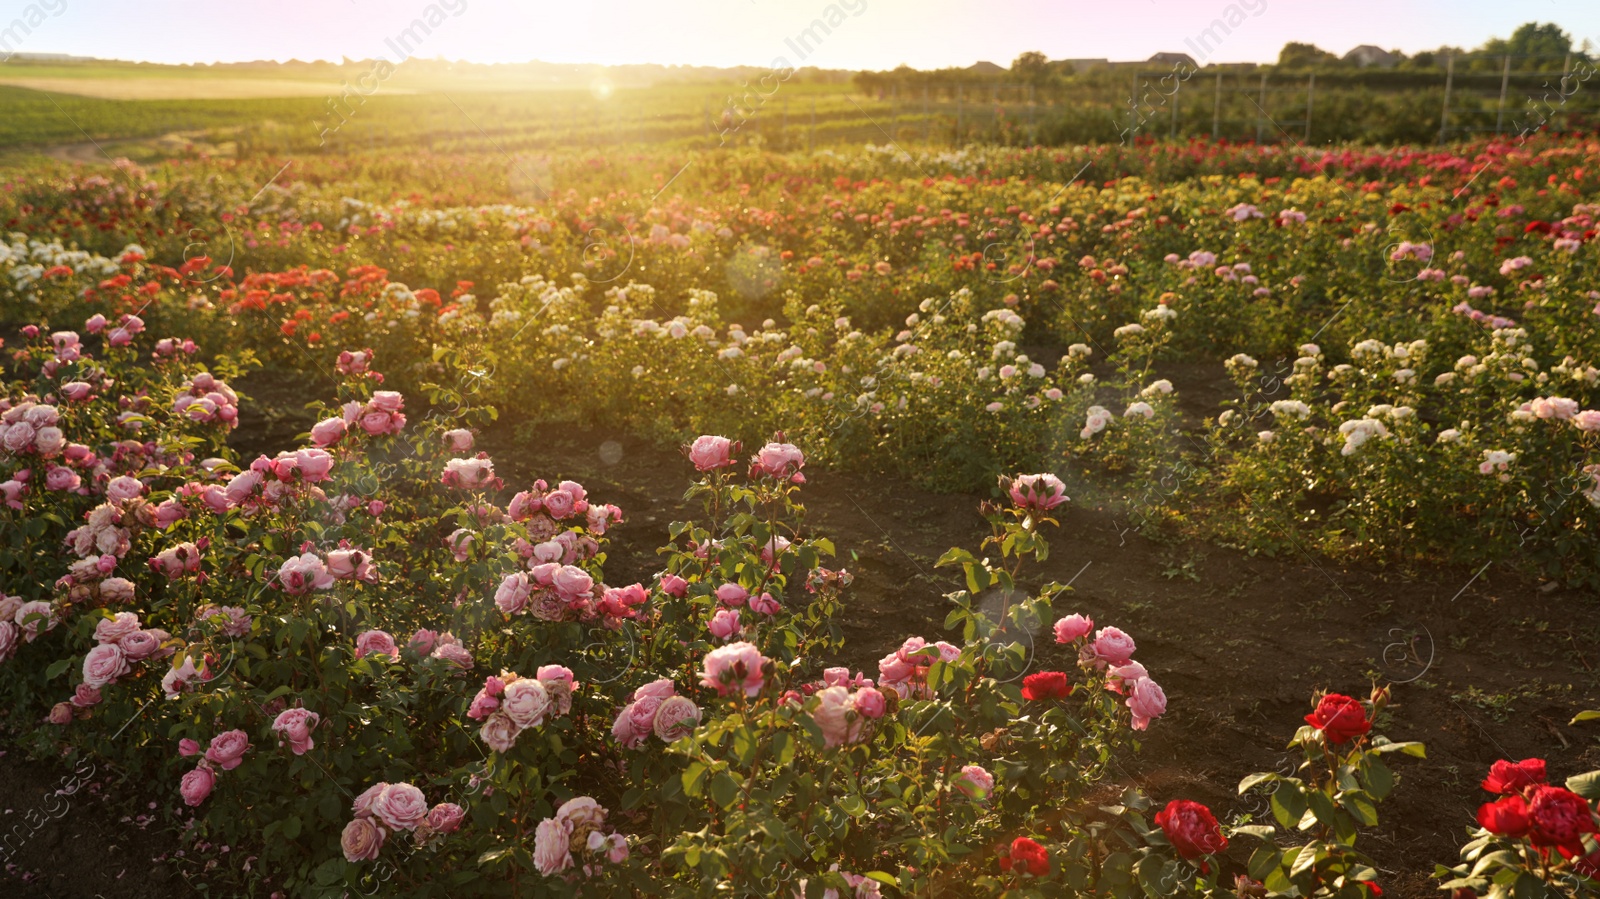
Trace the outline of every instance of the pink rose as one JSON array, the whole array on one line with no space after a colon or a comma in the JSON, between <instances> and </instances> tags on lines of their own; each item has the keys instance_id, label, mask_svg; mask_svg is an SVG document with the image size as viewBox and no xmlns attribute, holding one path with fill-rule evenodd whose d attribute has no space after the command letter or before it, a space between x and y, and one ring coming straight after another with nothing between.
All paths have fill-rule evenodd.
<instances>
[{"instance_id":1,"label":"pink rose","mask_svg":"<svg viewBox=\"0 0 1600 899\"><path fill-rule=\"evenodd\" d=\"M175 498L169 498L156 506L154 512L155 526L162 530L170 529L175 523L186 518L188 513L182 504Z\"/></svg>"},{"instance_id":2,"label":"pink rose","mask_svg":"<svg viewBox=\"0 0 1600 899\"><path fill-rule=\"evenodd\" d=\"M543 724L544 718L551 705L548 693L541 682L534 678L523 678L506 685L501 701L503 713L521 728L536 727Z\"/></svg>"},{"instance_id":3,"label":"pink rose","mask_svg":"<svg viewBox=\"0 0 1600 899\"><path fill-rule=\"evenodd\" d=\"M352 863L363 861L375 860L386 839L386 832L369 818L358 817L348 823L341 834L341 845L345 858Z\"/></svg>"},{"instance_id":4,"label":"pink rose","mask_svg":"<svg viewBox=\"0 0 1600 899\"><path fill-rule=\"evenodd\" d=\"M73 719L73 706L68 702L57 702L46 716L46 722L54 725L61 726L71 723Z\"/></svg>"},{"instance_id":5,"label":"pink rose","mask_svg":"<svg viewBox=\"0 0 1600 899\"><path fill-rule=\"evenodd\" d=\"M1093 620L1080 614L1073 614L1060 619L1054 624L1055 642L1062 644L1071 643L1087 636L1095 629Z\"/></svg>"},{"instance_id":6,"label":"pink rose","mask_svg":"<svg viewBox=\"0 0 1600 899\"><path fill-rule=\"evenodd\" d=\"M210 794L215 784L215 774L208 765L203 762L200 766L183 776L180 785L180 793L186 805L197 808Z\"/></svg>"},{"instance_id":7,"label":"pink rose","mask_svg":"<svg viewBox=\"0 0 1600 899\"><path fill-rule=\"evenodd\" d=\"M566 871L574 865L570 852L570 835L566 823L554 818L542 820L536 827L535 836L534 858L536 866L540 873L547 877Z\"/></svg>"},{"instance_id":8,"label":"pink rose","mask_svg":"<svg viewBox=\"0 0 1600 899\"><path fill-rule=\"evenodd\" d=\"M1110 668L1108 672L1108 688L1117 694L1123 694L1125 685L1147 677L1149 673L1141 663L1131 661L1127 664Z\"/></svg>"},{"instance_id":9,"label":"pink rose","mask_svg":"<svg viewBox=\"0 0 1600 899\"><path fill-rule=\"evenodd\" d=\"M1054 474L1041 474L1021 475L1009 483L1009 495L1013 502L1019 509L1033 513L1047 513L1068 501L1065 491L1065 485Z\"/></svg>"},{"instance_id":10,"label":"pink rose","mask_svg":"<svg viewBox=\"0 0 1600 899\"><path fill-rule=\"evenodd\" d=\"M127 634L119 640L118 645L123 651L126 658L130 661L142 661L155 655L160 650L161 638L155 630L141 630Z\"/></svg>"},{"instance_id":11,"label":"pink rose","mask_svg":"<svg viewBox=\"0 0 1600 899\"><path fill-rule=\"evenodd\" d=\"M88 708L98 704L103 700L99 689L86 683L80 683L75 688L74 695L70 701L72 705L81 708Z\"/></svg>"},{"instance_id":12,"label":"pink rose","mask_svg":"<svg viewBox=\"0 0 1600 899\"><path fill-rule=\"evenodd\" d=\"M804 465L804 455L798 448L791 444L773 442L765 445L751 461L751 477L763 476L781 480L787 480L797 484L805 484L805 477L799 472Z\"/></svg>"},{"instance_id":13,"label":"pink rose","mask_svg":"<svg viewBox=\"0 0 1600 899\"><path fill-rule=\"evenodd\" d=\"M994 783L993 776L984 768L974 765L968 765L963 767L960 773L953 781L953 786L967 798L981 801L985 800L992 790Z\"/></svg>"},{"instance_id":14,"label":"pink rose","mask_svg":"<svg viewBox=\"0 0 1600 899\"><path fill-rule=\"evenodd\" d=\"M428 810L426 800L421 790L409 783L398 783L387 786L372 805L373 815L392 830L412 830L427 817Z\"/></svg>"},{"instance_id":15,"label":"pink rose","mask_svg":"<svg viewBox=\"0 0 1600 899\"><path fill-rule=\"evenodd\" d=\"M369 630L358 635L355 644L355 658L360 659L369 654L387 655L396 660L399 658L399 650L392 636L381 630Z\"/></svg>"},{"instance_id":16,"label":"pink rose","mask_svg":"<svg viewBox=\"0 0 1600 899\"><path fill-rule=\"evenodd\" d=\"M564 600L570 602L590 594L593 588L593 580L587 572L575 566L568 565L561 567L552 574L551 583Z\"/></svg>"},{"instance_id":17,"label":"pink rose","mask_svg":"<svg viewBox=\"0 0 1600 899\"><path fill-rule=\"evenodd\" d=\"M438 637L435 631L425 629L418 629L411 638L408 647L420 655L427 655L432 649Z\"/></svg>"},{"instance_id":18,"label":"pink rose","mask_svg":"<svg viewBox=\"0 0 1600 899\"><path fill-rule=\"evenodd\" d=\"M613 738L622 746L626 748L637 748L644 743L645 737L634 724L633 713L635 704L630 704L622 708L616 718L611 731Z\"/></svg>"},{"instance_id":19,"label":"pink rose","mask_svg":"<svg viewBox=\"0 0 1600 899\"><path fill-rule=\"evenodd\" d=\"M244 731L236 729L219 734L211 740L205 754L207 760L225 770L232 770L242 764L242 757L249 748L249 739Z\"/></svg>"},{"instance_id":20,"label":"pink rose","mask_svg":"<svg viewBox=\"0 0 1600 899\"><path fill-rule=\"evenodd\" d=\"M368 583L376 583L378 576L372 563L370 554L360 548L342 548L329 551L327 558L327 567L330 574L337 580L356 580Z\"/></svg>"},{"instance_id":21,"label":"pink rose","mask_svg":"<svg viewBox=\"0 0 1600 899\"><path fill-rule=\"evenodd\" d=\"M1583 410L1575 414L1572 419L1573 425L1583 431L1600 431L1600 410Z\"/></svg>"},{"instance_id":22,"label":"pink rose","mask_svg":"<svg viewBox=\"0 0 1600 899\"><path fill-rule=\"evenodd\" d=\"M310 483L316 483L329 479L334 459L325 451L318 448L296 450L295 456L297 468L303 481Z\"/></svg>"},{"instance_id":23,"label":"pink rose","mask_svg":"<svg viewBox=\"0 0 1600 899\"><path fill-rule=\"evenodd\" d=\"M321 720L317 713L301 708L291 708L279 713L272 725L272 730L280 735L281 740L287 744L295 755L302 755L315 746L311 733Z\"/></svg>"},{"instance_id":24,"label":"pink rose","mask_svg":"<svg viewBox=\"0 0 1600 899\"><path fill-rule=\"evenodd\" d=\"M670 678L660 678L636 689L633 695L633 700L640 700L646 698L664 699L676 695L675 684Z\"/></svg>"},{"instance_id":25,"label":"pink rose","mask_svg":"<svg viewBox=\"0 0 1600 899\"><path fill-rule=\"evenodd\" d=\"M352 806L353 814L358 818L366 818L372 815L373 806L378 798L389 785L387 782L377 782L355 798Z\"/></svg>"},{"instance_id":26,"label":"pink rose","mask_svg":"<svg viewBox=\"0 0 1600 899\"><path fill-rule=\"evenodd\" d=\"M142 496L146 486L136 478L125 476L119 476L111 480L106 486L106 497L108 501L120 503Z\"/></svg>"},{"instance_id":27,"label":"pink rose","mask_svg":"<svg viewBox=\"0 0 1600 899\"><path fill-rule=\"evenodd\" d=\"M717 588L716 595L719 601L730 607L736 607L743 606L749 597L748 591L740 585L733 583L728 583Z\"/></svg>"},{"instance_id":28,"label":"pink rose","mask_svg":"<svg viewBox=\"0 0 1600 899\"><path fill-rule=\"evenodd\" d=\"M446 834L457 832L465 818L465 810L459 805L452 803L441 803L434 806L429 812L426 819L427 826L433 833Z\"/></svg>"},{"instance_id":29,"label":"pink rose","mask_svg":"<svg viewBox=\"0 0 1600 899\"><path fill-rule=\"evenodd\" d=\"M1167 705L1167 700L1163 690L1150 678L1142 678L1131 683L1125 703L1132 713L1132 727L1136 730L1145 730L1151 720L1165 713Z\"/></svg>"},{"instance_id":30,"label":"pink rose","mask_svg":"<svg viewBox=\"0 0 1600 899\"><path fill-rule=\"evenodd\" d=\"M334 578L315 553L307 552L299 556L287 559L279 569L278 580L285 591L293 595L303 595L316 590L326 590L333 586Z\"/></svg>"},{"instance_id":31,"label":"pink rose","mask_svg":"<svg viewBox=\"0 0 1600 899\"><path fill-rule=\"evenodd\" d=\"M700 710L692 700L681 696L672 696L662 701L656 712L653 723L653 731L658 738L669 744L693 732L700 719Z\"/></svg>"},{"instance_id":32,"label":"pink rose","mask_svg":"<svg viewBox=\"0 0 1600 899\"><path fill-rule=\"evenodd\" d=\"M96 625L94 632L94 638L99 643L117 643L130 634L140 630L141 626L137 614L129 612L118 612L111 618L100 620Z\"/></svg>"},{"instance_id":33,"label":"pink rose","mask_svg":"<svg viewBox=\"0 0 1600 899\"><path fill-rule=\"evenodd\" d=\"M404 402L403 395L397 392L380 390L374 392L369 404L374 409L388 413L394 413L402 410Z\"/></svg>"},{"instance_id":34,"label":"pink rose","mask_svg":"<svg viewBox=\"0 0 1600 899\"><path fill-rule=\"evenodd\" d=\"M507 615L519 614L525 610L533 589L527 573L515 572L504 577L495 594L494 601L499 609Z\"/></svg>"},{"instance_id":35,"label":"pink rose","mask_svg":"<svg viewBox=\"0 0 1600 899\"><path fill-rule=\"evenodd\" d=\"M135 588L131 581L119 577L117 578L109 578L101 582L99 588L99 594L102 600L110 604L131 602L135 595Z\"/></svg>"},{"instance_id":36,"label":"pink rose","mask_svg":"<svg viewBox=\"0 0 1600 899\"><path fill-rule=\"evenodd\" d=\"M450 451L456 453L466 453L472 450L474 443L474 438L471 432L465 429L453 429L443 433L443 440Z\"/></svg>"},{"instance_id":37,"label":"pink rose","mask_svg":"<svg viewBox=\"0 0 1600 899\"><path fill-rule=\"evenodd\" d=\"M736 451L732 440L724 437L708 435L701 435L685 451L687 456L698 471L706 472L734 464L730 454Z\"/></svg>"},{"instance_id":38,"label":"pink rose","mask_svg":"<svg viewBox=\"0 0 1600 899\"><path fill-rule=\"evenodd\" d=\"M1089 648L1098 667L1123 665L1128 663L1136 649L1135 641L1124 632L1117 628L1108 626L1099 630Z\"/></svg>"},{"instance_id":39,"label":"pink rose","mask_svg":"<svg viewBox=\"0 0 1600 899\"><path fill-rule=\"evenodd\" d=\"M711 635L716 639L725 641L741 633L742 629L739 618L739 611L735 609L720 609L713 616L708 625Z\"/></svg>"},{"instance_id":40,"label":"pink rose","mask_svg":"<svg viewBox=\"0 0 1600 899\"><path fill-rule=\"evenodd\" d=\"M873 687L864 687L856 692L853 700L856 710L869 719L875 720L882 717L886 710L886 699L880 691Z\"/></svg>"},{"instance_id":41,"label":"pink rose","mask_svg":"<svg viewBox=\"0 0 1600 899\"><path fill-rule=\"evenodd\" d=\"M688 581L671 573L662 575L660 582L662 591L668 595L679 598L686 596Z\"/></svg>"},{"instance_id":42,"label":"pink rose","mask_svg":"<svg viewBox=\"0 0 1600 899\"><path fill-rule=\"evenodd\" d=\"M713 650L704 658L701 684L714 689L723 697L741 689L747 697L754 697L759 693L764 683L764 667L769 662L761 654L758 648L747 642L736 642Z\"/></svg>"},{"instance_id":43,"label":"pink rose","mask_svg":"<svg viewBox=\"0 0 1600 899\"><path fill-rule=\"evenodd\" d=\"M554 490L543 497L543 509L551 517L559 521L568 517L574 512L575 503L571 495L561 490Z\"/></svg>"},{"instance_id":44,"label":"pink rose","mask_svg":"<svg viewBox=\"0 0 1600 899\"><path fill-rule=\"evenodd\" d=\"M474 665L473 658L468 650L458 642L445 642L441 636L441 641L430 654L430 658L442 660L459 672L469 671Z\"/></svg>"},{"instance_id":45,"label":"pink rose","mask_svg":"<svg viewBox=\"0 0 1600 899\"><path fill-rule=\"evenodd\" d=\"M98 645L89 650L83 661L83 683L98 688L114 683L121 676L128 673L131 669L121 648L115 644L106 643Z\"/></svg>"},{"instance_id":46,"label":"pink rose","mask_svg":"<svg viewBox=\"0 0 1600 899\"><path fill-rule=\"evenodd\" d=\"M319 447L328 447L337 443L348 433L348 426L342 418L330 418L319 422L312 428L310 434L312 442Z\"/></svg>"},{"instance_id":47,"label":"pink rose","mask_svg":"<svg viewBox=\"0 0 1600 899\"><path fill-rule=\"evenodd\" d=\"M813 714L813 719L824 735L826 749L860 741L867 721L855 708L848 688L835 686L823 689L817 693L818 705Z\"/></svg>"},{"instance_id":48,"label":"pink rose","mask_svg":"<svg viewBox=\"0 0 1600 899\"><path fill-rule=\"evenodd\" d=\"M653 731L655 716L664 700L653 697L646 697L635 700L626 710L631 720L633 733L637 734L639 741L647 738Z\"/></svg>"},{"instance_id":49,"label":"pink rose","mask_svg":"<svg viewBox=\"0 0 1600 899\"><path fill-rule=\"evenodd\" d=\"M56 466L49 469L46 474L45 483L47 489L54 491L68 492L77 490L81 485L82 479L77 473L68 468Z\"/></svg>"},{"instance_id":50,"label":"pink rose","mask_svg":"<svg viewBox=\"0 0 1600 899\"><path fill-rule=\"evenodd\" d=\"M488 717L480 729L480 736L491 749L502 754L510 751L514 746L521 729L507 714L497 712Z\"/></svg>"},{"instance_id":51,"label":"pink rose","mask_svg":"<svg viewBox=\"0 0 1600 899\"><path fill-rule=\"evenodd\" d=\"M781 608L776 599L769 593L764 592L756 596L752 596L749 600L749 608L754 612L759 614L770 615L776 614Z\"/></svg>"},{"instance_id":52,"label":"pink rose","mask_svg":"<svg viewBox=\"0 0 1600 899\"><path fill-rule=\"evenodd\" d=\"M184 738L179 741L178 752L181 757L191 757L200 753L201 749L200 744L196 741L190 738Z\"/></svg>"}]
</instances>

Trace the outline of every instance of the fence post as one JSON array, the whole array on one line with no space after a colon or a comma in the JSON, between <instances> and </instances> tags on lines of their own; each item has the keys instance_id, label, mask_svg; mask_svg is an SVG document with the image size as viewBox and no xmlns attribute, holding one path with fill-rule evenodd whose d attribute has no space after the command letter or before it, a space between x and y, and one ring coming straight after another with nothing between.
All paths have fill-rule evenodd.
<instances>
[{"instance_id":1,"label":"fence post","mask_svg":"<svg viewBox=\"0 0 1600 899\"><path fill-rule=\"evenodd\" d=\"M1453 84L1453 55L1447 55L1447 69L1443 105L1441 115L1441 123L1438 144L1444 144L1448 129L1448 120L1450 100Z\"/></svg>"},{"instance_id":2,"label":"fence post","mask_svg":"<svg viewBox=\"0 0 1600 899\"><path fill-rule=\"evenodd\" d=\"M931 140L931 111L929 87L925 81L923 91L923 109L924 115L923 142L926 146Z\"/></svg>"},{"instance_id":3,"label":"fence post","mask_svg":"<svg viewBox=\"0 0 1600 899\"><path fill-rule=\"evenodd\" d=\"M1035 87L1031 82L1028 86L1028 97L1027 101L1029 114L1029 141L1030 145L1038 145L1035 115L1036 113L1036 104Z\"/></svg>"},{"instance_id":4,"label":"fence post","mask_svg":"<svg viewBox=\"0 0 1600 899\"><path fill-rule=\"evenodd\" d=\"M1497 109L1496 132L1497 136L1501 133L1510 71L1510 55L1504 55L1503 62L1502 82Z\"/></svg>"},{"instance_id":5,"label":"fence post","mask_svg":"<svg viewBox=\"0 0 1600 899\"><path fill-rule=\"evenodd\" d=\"M956 114L955 137L954 146L960 146L963 124L963 111L964 101L963 86L958 83L956 91Z\"/></svg>"},{"instance_id":6,"label":"fence post","mask_svg":"<svg viewBox=\"0 0 1600 899\"><path fill-rule=\"evenodd\" d=\"M1171 112L1171 119L1169 131L1169 139L1175 139L1177 134L1179 115L1179 97L1181 93L1181 87L1183 82L1181 80L1176 83L1174 92L1171 98L1172 105Z\"/></svg>"},{"instance_id":7,"label":"fence post","mask_svg":"<svg viewBox=\"0 0 1600 899\"><path fill-rule=\"evenodd\" d=\"M1314 99L1315 75L1313 72L1309 78L1307 98L1306 115L1303 143L1309 143L1311 136Z\"/></svg>"},{"instance_id":8,"label":"fence post","mask_svg":"<svg viewBox=\"0 0 1600 899\"><path fill-rule=\"evenodd\" d=\"M1220 114L1220 108L1222 93L1222 86L1223 76L1220 68L1216 75L1212 126L1211 137L1213 141L1217 140L1219 134Z\"/></svg>"},{"instance_id":9,"label":"fence post","mask_svg":"<svg viewBox=\"0 0 1600 899\"><path fill-rule=\"evenodd\" d=\"M1262 144L1265 123L1267 90L1267 75L1262 73L1260 83L1260 99L1258 105L1258 114L1256 128L1256 145Z\"/></svg>"}]
</instances>

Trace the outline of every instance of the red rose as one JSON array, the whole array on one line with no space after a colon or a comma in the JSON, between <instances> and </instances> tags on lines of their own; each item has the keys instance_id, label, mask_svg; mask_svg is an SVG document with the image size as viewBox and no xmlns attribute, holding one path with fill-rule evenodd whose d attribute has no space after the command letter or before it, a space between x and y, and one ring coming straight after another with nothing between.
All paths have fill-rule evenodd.
<instances>
[{"instance_id":1,"label":"red rose","mask_svg":"<svg viewBox=\"0 0 1600 899\"><path fill-rule=\"evenodd\" d=\"M1505 760L1496 761L1491 767L1488 775L1482 783L1482 788L1490 792L1505 795L1524 793L1530 786L1543 785L1546 781L1546 762L1541 759L1525 759L1515 763Z\"/></svg>"},{"instance_id":2,"label":"red rose","mask_svg":"<svg viewBox=\"0 0 1600 899\"><path fill-rule=\"evenodd\" d=\"M1368 733L1371 728L1371 722L1367 717L1365 708L1359 701L1345 695L1329 693L1322 697L1314 713L1305 716L1305 721L1321 732L1330 743L1339 744L1347 743Z\"/></svg>"},{"instance_id":3,"label":"red rose","mask_svg":"<svg viewBox=\"0 0 1600 899\"><path fill-rule=\"evenodd\" d=\"M1199 803L1187 800L1173 800L1155 816L1155 821L1179 855L1186 859L1192 860L1202 855L1213 854L1224 850L1228 843L1215 817L1207 807Z\"/></svg>"},{"instance_id":4,"label":"red rose","mask_svg":"<svg viewBox=\"0 0 1600 899\"><path fill-rule=\"evenodd\" d=\"M1026 837L1018 837L1010 846L1009 855L1000 855L999 862L1001 870L1008 872L1014 869L1021 873L1043 876L1049 873L1050 866L1047 852L1038 842Z\"/></svg>"},{"instance_id":5,"label":"red rose","mask_svg":"<svg viewBox=\"0 0 1600 899\"><path fill-rule=\"evenodd\" d=\"M1520 795L1511 795L1491 803L1486 803L1480 807L1477 817L1478 824L1498 836L1519 838L1527 834L1530 826L1527 803Z\"/></svg>"},{"instance_id":6,"label":"red rose","mask_svg":"<svg viewBox=\"0 0 1600 899\"><path fill-rule=\"evenodd\" d=\"M1583 798L1563 787L1539 786L1534 788L1528 803L1529 833L1535 845L1546 847L1560 847L1575 853L1582 851L1582 834L1596 832L1597 828L1593 812Z\"/></svg>"},{"instance_id":7,"label":"red rose","mask_svg":"<svg viewBox=\"0 0 1600 899\"><path fill-rule=\"evenodd\" d=\"M1028 700L1055 699L1066 698L1073 690L1069 684L1066 673L1057 671L1046 671L1028 675L1023 680L1022 696Z\"/></svg>"}]
</instances>

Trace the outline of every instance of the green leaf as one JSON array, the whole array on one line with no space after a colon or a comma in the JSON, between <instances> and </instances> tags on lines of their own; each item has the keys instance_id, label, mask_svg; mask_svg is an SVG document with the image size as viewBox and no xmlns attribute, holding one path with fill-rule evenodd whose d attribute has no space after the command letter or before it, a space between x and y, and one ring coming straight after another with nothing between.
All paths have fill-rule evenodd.
<instances>
[{"instance_id":1,"label":"green leaf","mask_svg":"<svg viewBox=\"0 0 1600 899\"><path fill-rule=\"evenodd\" d=\"M52 680L59 676L71 666L72 662L72 658L65 658L56 661L47 667L45 674L46 680Z\"/></svg>"},{"instance_id":2,"label":"green leaf","mask_svg":"<svg viewBox=\"0 0 1600 899\"><path fill-rule=\"evenodd\" d=\"M1278 780L1281 775L1271 772L1266 772L1249 775L1242 779L1238 787L1238 793L1243 794L1254 787L1267 782Z\"/></svg>"},{"instance_id":3,"label":"green leaf","mask_svg":"<svg viewBox=\"0 0 1600 899\"><path fill-rule=\"evenodd\" d=\"M1570 777L1565 782L1567 789L1588 800L1595 800L1600 799L1600 769Z\"/></svg>"},{"instance_id":4,"label":"green leaf","mask_svg":"<svg viewBox=\"0 0 1600 899\"><path fill-rule=\"evenodd\" d=\"M1299 785L1291 782L1282 782L1271 798L1271 806L1274 816L1282 827L1288 829L1296 827L1305 816L1307 809L1305 797Z\"/></svg>"},{"instance_id":5,"label":"green leaf","mask_svg":"<svg viewBox=\"0 0 1600 899\"><path fill-rule=\"evenodd\" d=\"M1380 754L1399 752L1418 758L1425 758L1425 745L1419 742L1412 741L1397 743L1387 742L1375 743L1369 748L1369 752Z\"/></svg>"},{"instance_id":6,"label":"green leaf","mask_svg":"<svg viewBox=\"0 0 1600 899\"><path fill-rule=\"evenodd\" d=\"M700 762L691 762L682 775L684 791L688 796L695 797L702 795L708 769L706 765Z\"/></svg>"},{"instance_id":7,"label":"green leaf","mask_svg":"<svg viewBox=\"0 0 1600 899\"><path fill-rule=\"evenodd\" d=\"M1255 837L1262 840L1271 840L1276 832L1274 828L1268 825L1243 825L1231 828L1230 833L1234 835L1246 835Z\"/></svg>"},{"instance_id":8,"label":"green leaf","mask_svg":"<svg viewBox=\"0 0 1600 899\"><path fill-rule=\"evenodd\" d=\"M1390 791L1395 789L1395 777L1389 767L1375 758L1368 758L1363 766L1363 771L1366 775L1366 792L1370 792L1375 801L1388 796Z\"/></svg>"},{"instance_id":9,"label":"green leaf","mask_svg":"<svg viewBox=\"0 0 1600 899\"><path fill-rule=\"evenodd\" d=\"M1343 793L1340 799L1340 804L1360 823L1366 826L1376 826L1378 822L1376 806L1371 797L1362 792L1355 791Z\"/></svg>"},{"instance_id":10,"label":"green leaf","mask_svg":"<svg viewBox=\"0 0 1600 899\"><path fill-rule=\"evenodd\" d=\"M877 882L892 886L898 886L899 882L895 877L885 872L879 871L871 871L863 875L867 878Z\"/></svg>"},{"instance_id":11,"label":"green leaf","mask_svg":"<svg viewBox=\"0 0 1600 899\"><path fill-rule=\"evenodd\" d=\"M301 831L302 825L301 819L297 816L290 816L282 822L280 830L284 837L291 840L297 838Z\"/></svg>"},{"instance_id":12,"label":"green leaf","mask_svg":"<svg viewBox=\"0 0 1600 899\"><path fill-rule=\"evenodd\" d=\"M711 778L709 788L712 797L719 807L727 808L737 799L739 790L737 782L726 772L719 772Z\"/></svg>"}]
</instances>

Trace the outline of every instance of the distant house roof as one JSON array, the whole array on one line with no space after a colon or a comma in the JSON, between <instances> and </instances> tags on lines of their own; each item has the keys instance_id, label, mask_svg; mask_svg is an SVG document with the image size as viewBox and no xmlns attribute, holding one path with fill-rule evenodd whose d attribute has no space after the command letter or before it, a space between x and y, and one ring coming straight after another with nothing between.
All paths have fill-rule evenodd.
<instances>
[{"instance_id":1,"label":"distant house roof","mask_svg":"<svg viewBox=\"0 0 1600 899\"><path fill-rule=\"evenodd\" d=\"M1152 55L1146 62L1170 66L1183 63L1192 68L1199 68L1194 59L1186 53L1174 52L1159 52Z\"/></svg>"},{"instance_id":2,"label":"distant house roof","mask_svg":"<svg viewBox=\"0 0 1600 899\"><path fill-rule=\"evenodd\" d=\"M983 74L993 74L1007 71L1007 69L989 61L979 61L966 69L972 72Z\"/></svg>"},{"instance_id":3,"label":"distant house roof","mask_svg":"<svg viewBox=\"0 0 1600 899\"><path fill-rule=\"evenodd\" d=\"M1345 54L1343 60L1354 62L1362 66L1376 66L1382 68L1393 68L1396 64L1398 59L1391 53L1373 45L1361 45L1354 48Z\"/></svg>"}]
</instances>

